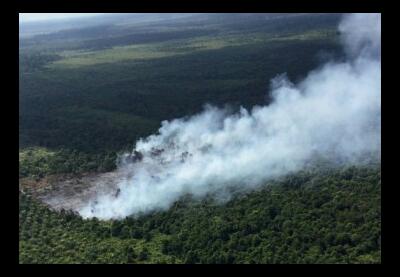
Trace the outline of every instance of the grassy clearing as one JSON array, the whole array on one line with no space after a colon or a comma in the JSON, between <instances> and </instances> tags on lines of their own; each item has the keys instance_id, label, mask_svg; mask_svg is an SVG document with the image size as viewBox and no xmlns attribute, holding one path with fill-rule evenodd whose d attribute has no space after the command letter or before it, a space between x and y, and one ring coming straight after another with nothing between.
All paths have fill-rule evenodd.
<instances>
[{"instance_id":1,"label":"grassy clearing","mask_svg":"<svg viewBox=\"0 0 400 277\"><path fill-rule=\"evenodd\" d=\"M281 36L273 36L262 33L252 33L248 34L238 33L229 34L222 36L203 36L192 39L180 39L159 43L138 44L125 46L115 47L109 49L97 51L65 51L60 54L65 58L56 61L49 65L50 68L73 68L107 63L111 63L125 61L139 61L192 53L198 51L221 49L225 47L240 46L251 44L299 40L314 40L332 38L336 35L332 29L322 29L320 30L314 30L298 34L288 34Z\"/></svg>"},{"instance_id":2,"label":"grassy clearing","mask_svg":"<svg viewBox=\"0 0 400 277\"><path fill-rule=\"evenodd\" d=\"M29 147L31 148L20 149L19 154L19 161L25 161L31 159L37 159L46 158L55 154L55 152L43 147Z\"/></svg>"}]
</instances>

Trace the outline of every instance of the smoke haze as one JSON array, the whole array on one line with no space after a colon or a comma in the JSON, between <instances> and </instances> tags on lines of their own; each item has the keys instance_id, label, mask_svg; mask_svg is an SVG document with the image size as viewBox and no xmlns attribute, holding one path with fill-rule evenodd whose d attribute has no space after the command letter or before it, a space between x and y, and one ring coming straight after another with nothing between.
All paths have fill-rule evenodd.
<instances>
[{"instance_id":1,"label":"smoke haze","mask_svg":"<svg viewBox=\"0 0 400 277\"><path fill-rule=\"evenodd\" d=\"M224 110L209 106L201 113L192 117L162 122L159 133L137 142L135 148L136 152L131 155L125 155L120 158L117 169L123 177L118 184L118 196L107 194L100 194L78 212L84 217L97 217L101 219L121 218L134 214L168 208L175 201L185 194L202 197L210 193L216 193L228 195L231 188L251 189L259 186L268 180L301 170L312 158L319 157L332 161L355 163L367 155L380 159L381 135L381 14L351 14L344 17L338 28L347 54L347 60L343 62L330 62L310 73L303 81L296 85L290 82L283 73L271 81L272 103L266 106L257 106L250 110L242 108L239 113L233 115Z\"/></svg>"}]
</instances>

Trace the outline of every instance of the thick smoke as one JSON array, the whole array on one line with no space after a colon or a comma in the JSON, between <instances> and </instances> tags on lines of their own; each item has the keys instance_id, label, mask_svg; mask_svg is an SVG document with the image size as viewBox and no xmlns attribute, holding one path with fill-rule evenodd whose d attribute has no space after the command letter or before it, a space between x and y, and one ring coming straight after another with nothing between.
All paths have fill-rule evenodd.
<instances>
[{"instance_id":1,"label":"thick smoke","mask_svg":"<svg viewBox=\"0 0 400 277\"><path fill-rule=\"evenodd\" d=\"M294 85L283 74L272 80L271 91L274 100L270 105L254 107L251 111L242 108L238 114L228 114L226 111L209 106L200 114L186 119L178 119L163 122L158 134L136 142L135 152L121 158L118 169L123 177L118 185L118 195L101 195L78 212L85 217L97 217L101 219L120 218L134 214L167 208L175 201L185 194L202 197L210 193L228 195L231 188L251 189L257 187L267 180L300 170L313 158L320 157L331 161L356 162L366 155L372 155L380 160L381 134L381 53L380 47L381 31L381 14L353 14L344 17L339 27L348 56L346 62L331 62L312 72L301 83Z\"/></svg>"}]
</instances>

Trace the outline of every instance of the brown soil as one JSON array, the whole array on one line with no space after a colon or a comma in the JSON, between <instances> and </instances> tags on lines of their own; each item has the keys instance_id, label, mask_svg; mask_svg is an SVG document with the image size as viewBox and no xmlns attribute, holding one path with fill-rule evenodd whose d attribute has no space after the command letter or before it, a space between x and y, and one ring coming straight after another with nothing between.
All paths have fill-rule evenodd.
<instances>
[{"instance_id":1,"label":"brown soil","mask_svg":"<svg viewBox=\"0 0 400 277\"><path fill-rule=\"evenodd\" d=\"M88 173L77 176L78 175L57 175L47 176L38 180L27 178L20 179L20 190L24 193L28 193L47 204L52 208L56 210L64 209L67 210L77 210L87 203L89 199L91 199L100 192L103 193L115 193L117 190L116 186L119 179L118 172L110 172L106 173Z\"/></svg>"}]
</instances>

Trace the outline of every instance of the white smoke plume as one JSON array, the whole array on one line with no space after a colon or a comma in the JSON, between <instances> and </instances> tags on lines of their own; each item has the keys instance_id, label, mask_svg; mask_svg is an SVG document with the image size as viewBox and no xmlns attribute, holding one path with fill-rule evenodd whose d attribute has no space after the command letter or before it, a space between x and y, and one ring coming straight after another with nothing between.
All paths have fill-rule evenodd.
<instances>
[{"instance_id":1,"label":"white smoke plume","mask_svg":"<svg viewBox=\"0 0 400 277\"><path fill-rule=\"evenodd\" d=\"M78 212L84 217L97 217L101 219L122 218L142 212L166 209L183 195L190 194L196 197L202 197L210 193L229 191L233 187L251 189L263 184L267 180L300 170L315 156L326 158L333 161L356 161L364 155L373 153L380 160L381 135L381 14L353 14L344 16L339 28L348 57L346 62L331 62L312 72L300 84L294 85L282 74L272 81L271 91L274 101L266 106L256 106L250 111L242 108L238 114L229 114L223 110L208 105L202 113L189 118L163 122L158 134L137 142L134 153L121 158L118 169L124 177L118 184L118 195L100 195Z\"/></svg>"}]
</instances>

